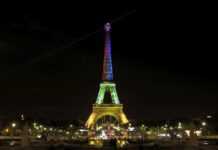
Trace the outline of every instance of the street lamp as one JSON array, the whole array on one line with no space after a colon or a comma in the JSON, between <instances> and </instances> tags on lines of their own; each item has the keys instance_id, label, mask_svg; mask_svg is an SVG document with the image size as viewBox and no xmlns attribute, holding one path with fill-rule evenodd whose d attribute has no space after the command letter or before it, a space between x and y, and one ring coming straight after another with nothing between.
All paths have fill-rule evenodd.
<instances>
[{"instance_id":1,"label":"street lamp","mask_svg":"<svg viewBox=\"0 0 218 150\"><path fill-rule=\"evenodd\" d=\"M13 129L14 128L16 127L16 123L12 123L11 125Z\"/></svg>"},{"instance_id":2,"label":"street lamp","mask_svg":"<svg viewBox=\"0 0 218 150\"><path fill-rule=\"evenodd\" d=\"M17 129L15 129L17 125L14 121L12 124L11 122L12 131L11 132L11 136L14 136L16 131L15 130Z\"/></svg>"},{"instance_id":3,"label":"street lamp","mask_svg":"<svg viewBox=\"0 0 218 150\"><path fill-rule=\"evenodd\" d=\"M6 128L5 131L7 133L9 133L9 128Z\"/></svg>"},{"instance_id":4,"label":"street lamp","mask_svg":"<svg viewBox=\"0 0 218 150\"><path fill-rule=\"evenodd\" d=\"M201 126L206 126L208 124L205 122L200 123L203 125Z\"/></svg>"},{"instance_id":5,"label":"street lamp","mask_svg":"<svg viewBox=\"0 0 218 150\"><path fill-rule=\"evenodd\" d=\"M178 129L182 129L182 123L180 121L178 124Z\"/></svg>"}]
</instances>

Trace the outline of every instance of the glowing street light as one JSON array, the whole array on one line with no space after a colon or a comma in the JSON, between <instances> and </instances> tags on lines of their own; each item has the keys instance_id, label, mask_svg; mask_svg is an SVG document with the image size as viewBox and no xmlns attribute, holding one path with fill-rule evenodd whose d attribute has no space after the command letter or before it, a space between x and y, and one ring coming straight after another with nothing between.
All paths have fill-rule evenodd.
<instances>
[{"instance_id":1,"label":"glowing street light","mask_svg":"<svg viewBox=\"0 0 218 150\"><path fill-rule=\"evenodd\" d=\"M6 133L9 133L9 129L7 127L5 130Z\"/></svg>"},{"instance_id":2,"label":"glowing street light","mask_svg":"<svg viewBox=\"0 0 218 150\"><path fill-rule=\"evenodd\" d=\"M193 132L198 136L201 136L202 132L201 130L197 130Z\"/></svg>"},{"instance_id":3,"label":"glowing street light","mask_svg":"<svg viewBox=\"0 0 218 150\"><path fill-rule=\"evenodd\" d=\"M211 115L207 115L207 118L210 119L213 117Z\"/></svg>"},{"instance_id":4,"label":"glowing street light","mask_svg":"<svg viewBox=\"0 0 218 150\"><path fill-rule=\"evenodd\" d=\"M200 123L203 125L201 126L206 126L208 124L205 122Z\"/></svg>"},{"instance_id":5,"label":"glowing street light","mask_svg":"<svg viewBox=\"0 0 218 150\"><path fill-rule=\"evenodd\" d=\"M182 138L182 135L180 134L176 134L177 139L178 138Z\"/></svg>"},{"instance_id":6,"label":"glowing street light","mask_svg":"<svg viewBox=\"0 0 218 150\"><path fill-rule=\"evenodd\" d=\"M21 119L22 121L25 120L24 116L25 115L21 114Z\"/></svg>"},{"instance_id":7,"label":"glowing street light","mask_svg":"<svg viewBox=\"0 0 218 150\"><path fill-rule=\"evenodd\" d=\"M11 125L13 129L14 128L16 127L16 123L12 123Z\"/></svg>"},{"instance_id":8,"label":"glowing street light","mask_svg":"<svg viewBox=\"0 0 218 150\"><path fill-rule=\"evenodd\" d=\"M182 123L180 121L178 124L178 129L182 129Z\"/></svg>"},{"instance_id":9,"label":"glowing street light","mask_svg":"<svg viewBox=\"0 0 218 150\"><path fill-rule=\"evenodd\" d=\"M68 131L66 131L66 135L69 135L71 133Z\"/></svg>"},{"instance_id":10,"label":"glowing street light","mask_svg":"<svg viewBox=\"0 0 218 150\"><path fill-rule=\"evenodd\" d=\"M38 139L42 138L42 136L43 135L39 134L36 136Z\"/></svg>"}]
</instances>

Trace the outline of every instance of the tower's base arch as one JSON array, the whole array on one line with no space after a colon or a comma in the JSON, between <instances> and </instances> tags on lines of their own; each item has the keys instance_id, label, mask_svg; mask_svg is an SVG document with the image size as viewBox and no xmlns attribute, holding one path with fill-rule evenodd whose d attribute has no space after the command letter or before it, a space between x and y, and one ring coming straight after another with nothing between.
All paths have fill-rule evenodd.
<instances>
[{"instance_id":1,"label":"tower's base arch","mask_svg":"<svg viewBox=\"0 0 218 150\"><path fill-rule=\"evenodd\" d=\"M118 123L122 125L123 124L127 124L128 122L128 120L126 116L123 111L123 105L121 104L93 104L93 108L92 112L87 121L85 125L88 128L93 128L96 124L99 119L105 116L111 116L115 118L118 122Z\"/></svg>"}]
</instances>

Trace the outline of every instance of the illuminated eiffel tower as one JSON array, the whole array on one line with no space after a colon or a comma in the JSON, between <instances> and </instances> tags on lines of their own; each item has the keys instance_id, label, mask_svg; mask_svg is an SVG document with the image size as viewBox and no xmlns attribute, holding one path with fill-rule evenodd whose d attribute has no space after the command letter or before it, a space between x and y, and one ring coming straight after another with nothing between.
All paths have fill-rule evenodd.
<instances>
[{"instance_id":1,"label":"illuminated eiffel tower","mask_svg":"<svg viewBox=\"0 0 218 150\"><path fill-rule=\"evenodd\" d=\"M117 93L116 89L116 85L113 81L113 72L112 65L111 46L111 42L110 35L111 27L110 23L106 23L104 27L105 31L105 40L104 55L104 59L102 77L102 82L100 83L100 87L97 98L95 105L94 103L92 112L87 121L85 125L86 125L87 128L93 128L98 120L106 116L110 116L115 118L119 124L124 124L128 123L128 120L126 116L123 111L123 106L120 102ZM111 103L105 103L105 96L106 94L110 94L111 99Z\"/></svg>"}]
</instances>

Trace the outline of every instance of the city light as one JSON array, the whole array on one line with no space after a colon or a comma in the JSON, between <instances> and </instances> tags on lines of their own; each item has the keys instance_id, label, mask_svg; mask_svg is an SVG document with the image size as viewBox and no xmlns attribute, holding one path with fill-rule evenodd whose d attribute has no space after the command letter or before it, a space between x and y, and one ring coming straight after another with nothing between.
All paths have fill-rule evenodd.
<instances>
[{"instance_id":1,"label":"city light","mask_svg":"<svg viewBox=\"0 0 218 150\"><path fill-rule=\"evenodd\" d=\"M207 115L207 118L210 119L213 117L211 115Z\"/></svg>"},{"instance_id":2,"label":"city light","mask_svg":"<svg viewBox=\"0 0 218 150\"><path fill-rule=\"evenodd\" d=\"M87 142L91 145L96 145L99 141L103 140L107 140L115 138L119 139L119 142L117 141L118 144L122 145L123 139L134 140L148 139L157 140L169 140L174 138L184 140L191 139L192 137L191 130L189 124L181 121L177 121L177 124L163 124L160 126L146 126L142 124L135 126L130 123L126 126L109 124L110 126L101 125L97 125L94 129L90 129L79 127L74 126L76 130L69 130L70 124L65 128L57 128L49 126L42 124L37 125L37 123L31 123L32 125L28 130L29 134L36 139L39 140L45 139L42 137L51 136L55 136L61 139L70 140L83 140L87 138L92 138L92 143L91 141ZM8 128L3 128L2 133L4 136L16 135L19 130L18 126L19 127L23 128L19 122L12 122ZM200 124L199 128L194 128L193 133L199 138L204 137L203 132L206 129L201 126L207 126L206 121L199 120L198 125ZM18 130L13 129L11 128L17 128ZM124 144L129 144L124 141ZM91 134L89 133L94 132Z\"/></svg>"},{"instance_id":3,"label":"city light","mask_svg":"<svg viewBox=\"0 0 218 150\"><path fill-rule=\"evenodd\" d=\"M189 138L190 136L190 132L192 131L188 130L185 130L185 134L186 133Z\"/></svg>"},{"instance_id":4,"label":"city light","mask_svg":"<svg viewBox=\"0 0 218 150\"><path fill-rule=\"evenodd\" d=\"M102 130L100 135L99 136L100 138L104 140L108 139L108 138L104 130Z\"/></svg>"},{"instance_id":5,"label":"city light","mask_svg":"<svg viewBox=\"0 0 218 150\"><path fill-rule=\"evenodd\" d=\"M182 135L180 134L176 134L176 135L178 138L182 138Z\"/></svg>"},{"instance_id":6,"label":"city light","mask_svg":"<svg viewBox=\"0 0 218 150\"><path fill-rule=\"evenodd\" d=\"M203 125L201 126L206 126L208 124L205 122L200 123Z\"/></svg>"},{"instance_id":7,"label":"city light","mask_svg":"<svg viewBox=\"0 0 218 150\"><path fill-rule=\"evenodd\" d=\"M151 131L147 131L146 133L147 135L151 135L153 133Z\"/></svg>"},{"instance_id":8,"label":"city light","mask_svg":"<svg viewBox=\"0 0 218 150\"><path fill-rule=\"evenodd\" d=\"M79 129L80 132L87 132L89 130L85 129Z\"/></svg>"},{"instance_id":9,"label":"city light","mask_svg":"<svg viewBox=\"0 0 218 150\"><path fill-rule=\"evenodd\" d=\"M23 121L25 119L23 114L21 114L21 120Z\"/></svg>"},{"instance_id":10,"label":"city light","mask_svg":"<svg viewBox=\"0 0 218 150\"><path fill-rule=\"evenodd\" d=\"M5 130L6 133L9 133L9 129L7 127Z\"/></svg>"},{"instance_id":11,"label":"city light","mask_svg":"<svg viewBox=\"0 0 218 150\"><path fill-rule=\"evenodd\" d=\"M201 130L197 130L193 132L198 136L201 136L202 132Z\"/></svg>"},{"instance_id":12,"label":"city light","mask_svg":"<svg viewBox=\"0 0 218 150\"><path fill-rule=\"evenodd\" d=\"M96 128L97 131L103 128L102 126L99 126L97 127Z\"/></svg>"},{"instance_id":13,"label":"city light","mask_svg":"<svg viewBox=\"0 0 218 150\"><path fill-rule=\"evenodd\" d=\"M129 132L130 131L134 131L136 129L133 127L128 127Z\"/></svg>"},{"instance_id":14,"label":"city light","mask_svg":"<svg viewBox=\"0 0 218 150\"><path fill-rule=\"evenodd\" d=\"M13 129L14 128L16 127L16 123L12 123L11 125Z\"/></svg>"},{"instance_id":15,"label":"city light","mask_svg":"<svg viewBox=\"0 0 218 150\"><path fill-rule=\"evenodd\" d=\"M166 133L161 133L157 135L160 137L170 137L170 134Z\"/></svg>"},{"instance_id":16,"label":"city light","mask_svg":"<svg viewBox=\"0 0 218 150\"><path fill-rule=\"evenodd\" d=\"M168 128L171 130L175 129L171 126Z\"/></svg>"},{"instance_id":17,"label":"city light","mask_svg":"<svg viewBox=\"0 0 218 150\"><path fill-rule=\"evenodd\" d=\"M178 124L178 129L182 129L182 123L180 121Z\"/></svg>"},{"instance_id":18,"label":"city light","mask_svg":"<svg viewBox=\"0 0 218 150\"><path fill-rule=\"evenodd\" d=\"M43 135L39 134L38 133L37 138L41 139L39 138L42 138L42 136Z\"/></svg>"}]
</instances>

